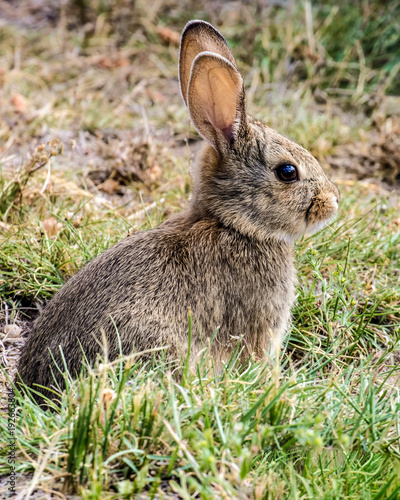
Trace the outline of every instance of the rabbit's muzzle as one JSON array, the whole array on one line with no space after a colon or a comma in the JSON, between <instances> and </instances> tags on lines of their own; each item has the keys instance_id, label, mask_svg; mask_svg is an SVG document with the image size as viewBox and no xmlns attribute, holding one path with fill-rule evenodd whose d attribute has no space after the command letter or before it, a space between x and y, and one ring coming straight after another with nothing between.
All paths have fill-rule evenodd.
<instances>
[{"instance_id":1,"label":"rabbit's muzzle","mask_svg":"<svg viewBox=\"0 0 400 500\"><path fill-rule=\"evenodd\" d=\"M320 192L315 196L313 198L310 205L307 210L305 220L307 229L306 232L310 234L320 229L330 220L336 215L338 209L339 195L335 186L332 183L328 188Z\"/></svg>"}]
</instances>

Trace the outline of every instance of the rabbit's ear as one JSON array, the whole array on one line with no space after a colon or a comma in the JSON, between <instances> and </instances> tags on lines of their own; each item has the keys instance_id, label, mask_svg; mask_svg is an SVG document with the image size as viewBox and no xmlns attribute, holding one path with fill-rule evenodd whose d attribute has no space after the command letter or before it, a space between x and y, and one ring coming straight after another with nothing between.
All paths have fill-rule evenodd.
<instances>
[{"instance_id":1,"label":"rabbit's ear","mask_svg":"<svg viewBox=\"0 0 400 500\"><path fill-rule=\"evenodd\" d=\"M181 36L179 59L179 76L181 93L185 103L187 106L187 92L191 68L193 61L198 54L206 51L215 53L220 55L226 59L236 67L236 63L224 37L210 24L204 21L195 20L188 23L184 29Z\"/></svg>"},{"instance_id":2,"label":"rabbit's ear","mask_svg":"<svg viewBox=\"0 0 400 500\"><path fill-rule=\"evenodd\" d=\"M221 56L210 52L203 52L196 56L193 62L190 77L187 96L189 113L198 132L219 152L234 141L236 135L242 126L246 125L245 96L242 77L236 68L228 60Z\"/></svg>"}]
</instances>

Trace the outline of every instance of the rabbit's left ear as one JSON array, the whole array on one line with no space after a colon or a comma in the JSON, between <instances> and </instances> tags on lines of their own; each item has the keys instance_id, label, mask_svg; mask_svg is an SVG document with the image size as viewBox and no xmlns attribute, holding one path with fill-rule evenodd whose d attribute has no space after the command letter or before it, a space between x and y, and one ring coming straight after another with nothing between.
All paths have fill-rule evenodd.
<instances>
[{"instance_id":1,"label":"rabbit's left ear","mask_svg":"<svg viewBox=\"0 0 400 500\"><path fill-rule=\"evenodd\" d=\"M210 52L202 52L194 59L191 69L187 95L187 103L190 115L197 130L218 152L222 153L226 148L233 144L240 129L247 124L245 106L245 95L242 77L234 65L220 55Z\"/></svg>"},{"instance_id":2,"label":"rabbit's left ear","mask_svg":"<svg viewBox=\"0 0 400 500\"><path fill-rule=\"evenodd\" d=\"M181 38L179 56L179 71L180 87L182 96L186 105L188 104L187 99L188 86L192 64L197 55L203 52L212 52L226 58L236 69L236 63L225 39L212 25L204 21L199 20L195 20L189 22L185 27L182 33Z\"/></svg>"}]
</instances>

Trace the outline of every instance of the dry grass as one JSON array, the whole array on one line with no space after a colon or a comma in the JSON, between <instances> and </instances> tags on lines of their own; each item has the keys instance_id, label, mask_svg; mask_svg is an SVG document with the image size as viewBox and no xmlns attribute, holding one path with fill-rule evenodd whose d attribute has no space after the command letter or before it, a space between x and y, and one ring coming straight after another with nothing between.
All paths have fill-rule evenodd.
<instances>
[{"instance_id":1,"label":"dry grass","mask_svg":"<svg viewBox=\"0 0 400 500\"><path fill-rule=\"evenodd\" d=\"M338 7L325 2L201 2L165 0L115 2L91 0L0 2L0 188L0 364L12 378L19 352L34 317L61 285L90 259L131 232L155 226L186 203L190 184L188 166L199 141L180 98L177 77L178 33L189 18L209 19L227 36L247 81L250 112L310 149L335 178L342 195L339 219L322 233L298 245L300 283L293 327L282 357L284 368L277 385L283 393L264 414L254 410L254 420L246 431L235 426L241 418L238 399L249 412L276 373L256 364L244 374L232 369L222 381L207 373L203 389L194 375L187 387L170 384L161 368L131 373L133 390L111 370L108 379L94 377L100 390L118 387L126 392L114 409L118 417L105 433L101 399L90 400L93 442L87 443L88 462L80 462L74 436L63 434L59 421L79 435L83 408L79 403L91 381L72 386L73 401L65 399L59 416L53 418L28 403L24 409L20 440L31 455L20 455L21 489L26 493L34 480L37 498L50 498L49 488L55 487L59 498L67 491L64 477L74 477L74 489L84 498L105 498L149 492L163 474L155 498L162 498L168 483L178 498L271 498L317 498L336 487L347 498L373 490L379 498L390 498L400 487L395 481L398 453L395 415L400 314L399 226L400 104L396 75L399 67L398 0L386 10L377 1ZM97 432L125 451L122 420L132 416L125 400L141 401L137 409L142 428L129 431L140 441L147 434L146 422L164 422L161 444L158 434L147 440L146 453L127 462L117 457L107 465L96 463ZM167 402L146 420L154 401L150 386ZM267 370L266 385L259 385L258 372ZM373 404L389 421L376 420ZM44 427L55 436L52 442L42 436ZM322 456L326 478L320 471L316 456ZM294 442L293 455L285 448L290 439ZM6 381L4 372L0 373L0 388ZM103 453L105 462L115 449ZM203 414L213 423L203 424ZM161 449L167 458L156 458Z\"/></svg>"}]
</instances>

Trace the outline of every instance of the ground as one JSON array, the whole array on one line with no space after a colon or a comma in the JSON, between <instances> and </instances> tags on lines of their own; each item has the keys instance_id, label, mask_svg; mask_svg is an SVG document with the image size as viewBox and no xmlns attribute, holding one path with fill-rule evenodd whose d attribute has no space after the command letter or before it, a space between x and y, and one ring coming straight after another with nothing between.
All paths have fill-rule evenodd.
<instances>
[{"instance_id":1,"label":"ground","mask_svg":"<svg viewBox=\"0 0 400 500\"><path fill-rule=\"evenodd\" d=\"M198 373L186 373L178 385L164 365L142 367L133 360L120 369L106 365L72 386L55 412L46 412L19 396L17 482L20 499L29 492L33 498L330 498L396 498L400 493L399 473L400 287L400 89L398 83L400 63L400 2L394 1L385 6L376 1L347 6L339 3L235 2L151 2L50 1L20 2L0 0L0 186L1 401L3 410L21 348L39 311L64 282L90 259L130 233L153 227L184 207L190 194L190 164L200 143L181 99L177 75L179 32L190 18L208 19L226 36L245 78L250 113L309 149L340 189L340 211L334 223L317 235L300 241L296 247L299 287L291 328L278 361L250 361L245 371L233 361L222 376L213 373L206 358ZM1 467L0 491L6 496L7 461ZM5 446L0 458L8 457Z\"/></svg>"}]
</instances>

